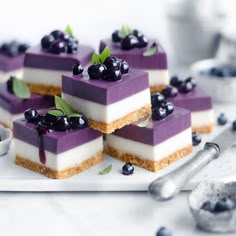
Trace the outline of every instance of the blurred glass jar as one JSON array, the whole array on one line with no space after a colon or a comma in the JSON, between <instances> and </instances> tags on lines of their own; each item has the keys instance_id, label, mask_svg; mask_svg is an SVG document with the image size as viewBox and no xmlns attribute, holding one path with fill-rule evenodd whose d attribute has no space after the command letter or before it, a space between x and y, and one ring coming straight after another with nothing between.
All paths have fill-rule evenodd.
<instances>
[{"instance_id":1,"label":"blurred glass jar","mask_svg":"<svg viewBox=\"0 0 236 236\"><path fill-rule=\"evenodd\" d=\"M217 0L167 0L166 3L166 12L168 23L168 28L170 40L172 44L175 61L178 61L180 63L188 64L196 61L202 59L214 57L218 48L220 35L219 34L222 23L224 18L224 14L218 10L217 4Z\"/></svg>"}]
</instances>

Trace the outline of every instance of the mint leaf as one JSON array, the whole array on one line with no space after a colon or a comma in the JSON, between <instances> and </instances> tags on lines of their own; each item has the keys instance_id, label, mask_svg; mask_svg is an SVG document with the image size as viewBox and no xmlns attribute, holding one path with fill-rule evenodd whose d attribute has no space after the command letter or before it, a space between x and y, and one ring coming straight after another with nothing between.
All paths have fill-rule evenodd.
<instances>
[{"instance_id":1,"label":"mint leaf","mask_svg":"<svg viewBox=\"0 0 236 236\"><path fill-rule=\"evenodd\" d=\"M20 80L15 77L14 76L13 83L13 91L14 95L22 99L26 99L30 98L31 94L31 93L27 84L22 80Z\"/></svg>"},{"instance_id":2,"label":"mint leaf","mask_svg":"<svg viewBox=\"0 0 236 236\"><path fill-rule=\"evenodd\" d=\"M98 174L101 175L105 175L109 173L110 173L110 172L112 169L112 164L109 165L109 166L102 170L100 170Z\"/></svg>"},{"instance_id":3,"label":"mint leaf","mask_svg":"<svg viewBox=\"0 0 236 236\"><path fill-rule=\"evenodd\" d=\"M139 127L143 128L148 126L150 122L150 119L152 114L150 114L146 119L138 124L136 125Z\"/></svg>"},{"instance_id":4,"label":"mint leaf","mask_svg":"<svg viewBox=\"0 0 236 236\"><path fill-rule=\"evenodd\" d=\"M103 62L107 59L106 58L110 56L110 50L108 46L106 46L103 50L100 55L100 62L103 63L105 63Z\"/></svg>"},{"instance_id":5,"label":"mint leaf","mask_svg":"<svg viewBox=\"0 0 236 236\"><path fill-rule=\"evenodd\" d=\"M121 37L125 37L131 33L132 32L131 28L127 25L123 25L121 28L120 32L121 36Z\"/></svg>"},{"instance_id":6,"label":"mint leaf","mask_svg":"<svg viewBox=\"0 0 236 236\"><path fill-rule=\"evenodd\" d=\"M74 114L70 114L69 117L82 117L82 115L78 113L72 113Z\"/></svg>"},{"instance_id":7,"label":"mint leaf","mask_svg":"<svg viewBox=\"0 0 236 236\"><path fill-rule=\"evenodd\" d=\"M67 24L65 31L68 35L72 37L73 36L73 32L71 27L68 25Z\"/></svg>"},{"instance_id":8,"label":"mint leaf","mask_svg":"<svg viewBox=\"0 0 236 236\"><path fill-rule=\"evenodd\" d=\"M96 64L100 62L100 55L96 53L93 53L91 61L92 64Z\"/></svg>"},{"instance_id":9,"label":"mint leaf","mask_svg":"<svg viewBox=\"0 0 236 236\"><path fill-rule=\"evenodd\" d=\"M151 47L146 50L143 54L143 56L151 56L155 54L158 50L158 46L157 43L153 43Z\"/></svg>"},{"instance_id":10,"label":"mint leaf","mask_svg":"<svg viewBox=\"0 0 236 236\"><path fill-rule=\"evenodd\" d=\"M49 110L48 113L49 114L55 116L59 116L64 115L64 112L61 110L55 109L51 109L53 110Z\"/></svg>"},{"instance_id":11,"label":"mint leaf","mask_svg":"<svg viewBox=\"0 0 236 236\"><path fill-rule=\"evenodd\" d=\"M68 116L74 113L76 113L76 112L70 105L67 101L62 98L58 96L55 96L55 104L56 108L63 111L65 115L66 114Z\"/></svg>"}]
</instances>

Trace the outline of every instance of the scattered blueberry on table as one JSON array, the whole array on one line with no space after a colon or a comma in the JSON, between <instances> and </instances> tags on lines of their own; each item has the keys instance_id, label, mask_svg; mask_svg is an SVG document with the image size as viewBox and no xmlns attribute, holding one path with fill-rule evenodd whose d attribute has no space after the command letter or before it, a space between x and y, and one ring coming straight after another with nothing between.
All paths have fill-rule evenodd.
<instances>
[{"instance_id":1,"label":"scattered blueberry on table","mask_svg":"<svg viewBox=\"0 0 236 236\"><path fill-rule=\"evenodd\" d=\"M234 122L233 120L232 127L235 132L236 130L236 119Z\"/></svg>"},{"instance_id":2,"label":"scattered blueberry on table","mask_svg":"<svg viewBox=\"0 0 236 236\"><path fill-rule=\"evenodd\" d=\"M172 236L172 235L171 231L167 228L166 227L162 227L157 231L156 236Z\"/></svg>"},{"instance_id":3,"label":"scattered blueberry on table","mask_svg":"<svg viewBox=\"0 0 236 236\"><path fill-rule=\"evenodd\" d=\"M122 168L122 174L125 175L129 175L133 174L134 170L134 166L130 163L126 163Z\"/></svg>"},{"instance_id":4,"label":"scattered blueberry on table","mask_svg":"<svg viewBox=\"0 0 236 236\"><path fill-rule=\"evenodd\" d=\"M205 202L201 207L202 210L208 211L214 213L221 213L223 212L232 210L236 208L236 202L235 202L229 197L225 197L227 198L220 199L215 203L208 201Z\"/></svg>"},{"instance_id":5,"label":"scattered blueberry on table","mask_svg":"<svg viewBox=\"0 0 236 236\"><path fill-rule=\"evenodd\" d=\"M218 116L217 121L218 125L222 126L226 124L228 121L228 119L226 115L224 114L226 113L222 113Z\"/></svg>"},{"instance_id":6,"label":"scattered blueberry on table","mask_svg":"<svg viewBox=\"0 0 236 236\"><path fill-rule=\"evenodd\" d=\"M202 140L201 141L201 136L195 132L193 132L192 135L192 140L193 146L196 146L200 144Z\"/></svg>"}]
</instances>

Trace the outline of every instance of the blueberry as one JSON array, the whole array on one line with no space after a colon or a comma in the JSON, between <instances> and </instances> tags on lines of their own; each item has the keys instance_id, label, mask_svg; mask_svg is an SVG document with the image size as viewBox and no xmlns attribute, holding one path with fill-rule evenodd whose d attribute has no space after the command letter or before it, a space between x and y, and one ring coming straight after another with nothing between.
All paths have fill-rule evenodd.
<instances>
[{"instance_id":1,"label":"blueberry","mask_svg":"<svg viewBox=\"0 0 236 236\"><path fill-rule=\"evenodd\" d=\"M225 125L228 121L228 119L224 113L222 113L218 116L217 121L217 123L221 126Z\"/></svg>"},{"instance_id":2,"label":"blueberry","mask_svg":"<svg viewBox=\"0 0 236 236\"><path fill-rule=\"evenodd\" d=\"M13 93L13 83L14 77L13 76L9 76L11 77L7 80L6 84L8 92Z\"/></svg>"},{"instance_id":3,"label":"blueberry","mask_svg":"<svg viewBox=\"0 0 236 236\"><path fill-rule=\"evenodd\" d=\"M127 74L129 70L129 65L125 60L121 60L120 64L121 62L120 69L122 74Z\"/></svg>"},{"instance_id":4,"label":"blueberry","mask_svg":"<svg viewBox=\"0 0 236 236\"><path fill-rule=\"evenodd\" d=\"M174 105L170 102L163 102L161 105L162 108L166 110L166 114L169 115L173 113L174 109Z\"/></svg>"},{"instance_id":5,"label":"blueberry","mask_svg":"<svg viewBox=\"0 0 236 236\"><path fill-rule=\"evenodd\" d=\"M67 33L63 32L60 34L59 40L60 39L66 42L68 41L70 37Z\"/></svg>"},{"instance_id":6,"label":"blueberry","mask_svg":"<svg viewBox=\"0 0 236 236\"><path fill-rule=\"evenodd\" d=\"M62 39L60 38L64 36L61 35L66 34L62 31L58 30L55 30L51 32L51 35L56 39Z\"/></svg>"},{"instance_id":7,"label":"blueberry","mask_svg":"<svg viewBox=\"0 0 236 236\"><path fill-rule=\"evenodd\" d=\"M7 43L5 43L1 45L0 51L2 54L6 54L6 52L7 52L9 48L9 44Z\"/></svg>"},{"instance_id":8,"label":"blueberry","mask_svg":"<svg viewBox=\"0 0 236 236\"><path fill-rule=\"evenodd\" d=\"M196 86L196 80L192 77L187 77L189 78L185 79L185 83L191 83L193 88L197 87Z\"/></svg>"},{"instance_id":9,"label":"blueberry","mask_svg":"<svg viewBox=\"0 0 236 236\"><path fill-rule=\"evenodd\" d=\"M201 209L206 211L213 212L214 212L215 206L215 204L209 201L206 201L206 203L205 201L201 207Z\"/></svg>"},{"instance_id":10,"label":"blueberry","mask_svg":"<svg viewBox=\"0 0 236 236\"><path fill-rule=\"evenodd\" d=\"M139 30L135 29L132 31L132 32L134 36L139 37L143 36L143 35Z\"/></svg>"},{"instance_id":11,"label":"blueberry","mask_svg":"<svg viewBox=\"0 0 236 236\"><path fill-rule=\"evenodd\" d=\"M234 131L236 131L236 119L234 122L233 120L232 126Z\"/></svg>"},{"instance_id":12,"label":"blueberry","mask_svg":"<svg viewBox=\"0 0 236 236\"><path fill-rule=\"evenodd\" d=\"M164 119L167 115L167 114L166 110L161 107L157 108L152 109L152 119L155 120L160 120Z\"/></svg>"},{"instance_id":13,"label":"blueberry","mask_svg":"<svg viewBox=\"0 0 236 236\"><path fill-rule=\"evenodd\" d=\"M18 47L18 52L21 53L25 53L26 51L29 47L29 45L27 44L19 44Z\"/></svg>"},{"instance_id":14,"label":"blueberry","mask_svg":"<svg viewBox=\"0 0 236 236\"><path fill-rule=\"evenodd\" d=\"M48 35L44 36L41 40L41 47L44 49L48 49L55 40L56 39L52 36L54 35Z\"/></svg>"},{"instance_id":15,"label":"blueberry","mask_svg":"<svg viewBox=\"0 0 236 236\"><path fill-rule=\"evenodd\" d=\"M105 80L112 81L116 81L120 80L122 75L120 70L119 69L115 69L111 71L107 71L106 75L102 78Z\"/></svg>"},{"instance_id":16,"label":"blueberry","mask_svg":"<svg viewBox=\"0 0 236 236\"><path fill-rule=\"evenodd\" d=\"M102 79L105 75L107 70L105 66L105 65L98 63L99 64L94 64L90 65L88 69L88 73L90 77L90 79Z\"/></svg>"},{"instance_id":17,"label":"blueberry","mask_svg":"<svg viewBox=\"0 0 236 236\"><path fill-rule=\"evenodd\" d=\"M172 236L172 235L171 231L167 228L165 227L161 227L156 234L156 236Z\"/></svg>"},{"instance_id":18,"label":"blueberry","mask_svg":"<svg viewBox=\"0 0 236 236\"><path fill-rule=\"evenodd\" d=\"M71 129L70 121L68 117L66 116L60 116L53 124L52 128L57 131L66 131L70 129Z\"/></svg>"},{"instance_id":19,"label":"blueberry","mask_svg":"<svg viewBox=\"0 0 236 236\"><path fill-rule=\"evenodd\" d=\"M107 57L104 62L104 64L106 67L108 71L110 70L119 69L120 69L120 61L117 57L111 56L109 57Z\"/></svg>"},{"instance_id":20,"label":"blueberry","mask_svg":"<svg viewBox=\"0 0 236 236\"><path fill-rule=\"evenodd\" d=\"M177 96L178 95L178 91L177 88L174 87L170 85L168 86L164 89L162 91L162 95L166 98L172 98Z\"/></svg>"},{"instance_id":21,"label":"blueberry","mask_svg":"<svg viewBox=\"0 0 236 236\"><path fill-rule=\"evenodd\" d=\"M136 36L135 36L131 34L128 35L121 40L121 49L125 50L129 50L134 48L137 47L137 46L139 42Z\"/></svg>"},{"instance_id":22,"label":"blueberry","mask_svg":"<svg viewBox=\"0 0 236 236\"><path fill-rule=\"evenodd\" d=\"M155 108L160 106L165 100L165 98L162 94L158 93L153 93L151 96L151 102L152 108Z\"/></svg>"},{"instance_id":23,"label":"blueberry","mask_svg":"<svg viewBox=\"0 0 236 236\"><path fill-rule=\"evenodd\" d=\"M83 73L83 68L81 64L79 63L78 63L74 65L72 69L73 73L73 75L78 75Z\"/></svg>"},{"instance_id":24,"label":"blueberry","mask_svg":"<svg viewBox=\"0 0 236 236\"><path fill-rule=\"evenodd\" d=\"M66 52L69 54L73 54L77 53L78 49L78 44L74 42L67 42L66 45Z\"/></svg>"},{"instance_id":25,"label":"blueberry","mask_svg":"<svg viewBox=\"0 0 236 236\"><path fill-rule=\"evenodd\" d=\"M65 51L66 47L65 43L61 40L55 40L51 45L49 49L49 52L54 54L58 54L66 52Z\"/></svg>"},{"instance_id":26,"label":"blueberry","mask_svg":"<svg viewBox=\"0 0 236 236\"><path fill-rule=\"evenodd\" d=\"M16 42L12 42L11 44L10 42L8 49L5 54L10 57L15 57L19 54L18 49L18 44Z\"/></svg>"},{"instance_id":27,"label":"blueberry","mask_svg":"<svg viewBox=\"0 0 236 236\"><path fill-rule=\"evenodd\" d=\"M201 141L201 136L195 132L193 132L192 135L192 140L193 146L196 146L200 144L202 140Z\"/></svg>"},{"instance_id":28,"label":"blueberry","mask_svg":"<svg viewBox=\"0 0 236 236\"><path fill-rule=\"evenodd\" d=\"M36 122L37 120L38 114L37 110L33 108L31 108L27 109L24 113L24 116L27 121L30 122Z\"/></svg>"},{"instance_id":29,"label":"blueberry","mask_svg":"<svg viewBox=\"0 0 236 236\"><path fill-rule=\"evenodd\" d=\"M147 38L143 35L139 36L136 36L138 40L137 48L138 47L139 48L143 48L147 46L148 42Z\"/></svg>"},{"instance_id":30,"label":"blueberry","mask_svg":"<svg viewBox=\"0 0 236 236\"><path fill-rule=\"evenodd\" d=\"M134 170L134 168L132 164L130 163L126 163L122 168L122 174L125 175L129 175L133 174Z\"/></svg>"},{"instance_id":31,"label":"blueberry","mask_svg":"<svg viewBox=\"0 0 236 236\"><path fill-rule=\"evenodd\" d=\"M187 83L182 83L179 88L179 92L182 93L188 93L192 91L193 89L193 84L190 82L185 82Z\"/></svg>"},{"instance_id":32,"label":"blueberry","mask_svg":"<svg viewBox=\"0 0 236 236\"><path fill-rule=\"evenodd\" d=\"M229 198L225 198L220 200L216 203L215 207L214 212L218 213L231 210L234 208L235 208L235 203Z\"/></svg>"},{"instance_id":33,"label":"blueberry","mask_svg":"<svg viewBox=\"0 0 236 236\"><path fill-rule=\"evenodd\" d=\"M79 129L87 127L88 122L86 117L85 116L81 114L80 116L74 116L70 117L71 125L72 128L75 129Z\"/></svg>"},{"instance_id":34,"label":"blueberry","mask_svg":"<svg viewBox=\"0 0 236 236\"><path fill-rule=\"evenodd\" d=\"M117 30L113 32L112 35L112 41L115 42L120 42L122 38L120 37L119 32L119 31Z\"/></svg>"},{"instance_id":35,"label":"blueberry","mask_svg":"<svg viewBox=\"0 0 236 236\"><path fill-rule=\"evenodd\" d=\"M173 86L178 88L182 83L183 81L179 79L180 78L176 75L175 75L171 77L170 84Z\"/></svg>"}]
</instances>

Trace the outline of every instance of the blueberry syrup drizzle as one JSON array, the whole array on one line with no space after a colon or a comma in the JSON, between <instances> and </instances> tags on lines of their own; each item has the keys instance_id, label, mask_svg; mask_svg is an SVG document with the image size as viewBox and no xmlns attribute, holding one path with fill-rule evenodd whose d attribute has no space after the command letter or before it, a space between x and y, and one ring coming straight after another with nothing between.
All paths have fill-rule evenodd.
<instances>
[{"instance_id":1,"label":"blueberry syrup drizzle","mask_svg":"<svg viewBox=\"0 0 236 236\"><path fill-rule=\"evenodd\" d=\"M42 164L46 164L46 156L44 146L43 136L48 132L48 130L39 126L36 127L36 128L38 135L38 139L39 155L40 161Z\"/></svg>"}]
</instances>

